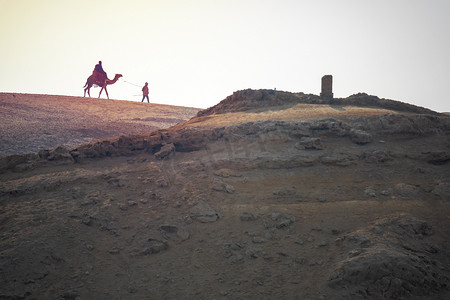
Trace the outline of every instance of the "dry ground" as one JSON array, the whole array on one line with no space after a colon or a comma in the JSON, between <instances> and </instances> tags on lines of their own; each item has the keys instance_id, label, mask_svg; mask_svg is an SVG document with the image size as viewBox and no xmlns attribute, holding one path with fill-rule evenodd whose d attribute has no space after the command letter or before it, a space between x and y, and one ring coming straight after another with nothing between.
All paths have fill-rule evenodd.
<instances>
[{"instance_id":1,"label":"dry ground","mask_svg":"<svg viewBox=\"0 0 450 300\"><path fill-rule=\"evenodd\" d=\"M291 106L199 117L160 132L166 139L162 145L129 152L121 156L81 159L76 163L50 163L25 170L21 168L7 170L0 174L0 298L11 299L385 299L448 299L450 268L450 179L448 169L449 138L448 119L402 114L384 109L326 105L300 104ZM430 123L429 128L414 127L425 120ZM161 155L166 143L176 147ZM110 102L112 112L120 102ZM92 130L103 125L91 122Z\"/></svg>"},{"instance_id":2,"label":"dry ground","mask_svg":"<svg viewBox=\"0 0 450 300\"><path fill-rule=\"evenodd\" d=\"M65 96L0 93L0 156L37 152L41 150L49 150L60 146L71 147L98 139L122 135L136 134L162 128L167 128L178 123L189 119L197 113L200 109L148 103Z\"/></svg>"}]
</instances>

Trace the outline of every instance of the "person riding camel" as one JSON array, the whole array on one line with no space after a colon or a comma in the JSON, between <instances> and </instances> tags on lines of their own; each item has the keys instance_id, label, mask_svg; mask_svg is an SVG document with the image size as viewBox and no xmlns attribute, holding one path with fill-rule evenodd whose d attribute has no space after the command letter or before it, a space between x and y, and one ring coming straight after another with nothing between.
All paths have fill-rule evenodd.
<instances>
[{"instance_id":1,"label":"person riding camel","mask_svg":"<svg viewBox=\"0 0 450 300\"><path fill-rule=\"evenodd\" d=\"M99 61L97 65L96 64L93 73L93 75L96 80L96 81L104 83L107 78L107 75L105 71L103 69L102 65L102 61Z\"/></svg>"}]
</instances>

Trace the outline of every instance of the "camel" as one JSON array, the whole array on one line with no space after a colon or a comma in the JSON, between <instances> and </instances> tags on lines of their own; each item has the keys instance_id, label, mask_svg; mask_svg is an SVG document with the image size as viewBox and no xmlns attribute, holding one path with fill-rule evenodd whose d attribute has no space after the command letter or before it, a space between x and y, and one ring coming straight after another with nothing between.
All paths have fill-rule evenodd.
<instances>
[{"instance_id":1,"label":"camel","mask_svg":"<svg viewBox=\"0 0 450 300\"><path fill-rule=\"evenodd\" d=\"M113 80L106 78L104 82L102 82L96 79L94 75L89 76L86 83L84 87L84 97L86 94L86 90L90 98L90 89L94 84L101 87L101 89L99 95L99 99L103 90L104 89L107 95L108 100L109 98L109 97L106 86L109 85L113 84L123 75L119 74L116 74Z\"/></svg>"}]
</instances>

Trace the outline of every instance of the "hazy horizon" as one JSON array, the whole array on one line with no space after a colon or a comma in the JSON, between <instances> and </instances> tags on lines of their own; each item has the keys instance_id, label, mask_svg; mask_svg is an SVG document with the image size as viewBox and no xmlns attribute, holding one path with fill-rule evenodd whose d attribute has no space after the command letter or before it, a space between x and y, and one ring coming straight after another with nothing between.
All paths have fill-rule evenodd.
<instances>
[{"instance_id":1,"label":"hazy horizon","mask_svg":"<svg viewBox=\"0 0 450 300\"><path fill-rule=\"evenodd\" d=\"M450 112L450 99L447 88L450 77L450 0L399 0L393 1L329 0L307 1L281 0L239 0L194 1L165 0L114 2L108 1L0 0L0 92L83 96L83 86L98 60L103 60L103 67L111 79L117 73L124 75L117 83L108 87L110 98L137 101L141 101L141 86L148 81L150 88L150 101L156 103L203 108L211 107L239 89L272 89L320 95L321 76L328 74L333 75L333 91L336 98L344 98L360 92L417 105L441 112ZM91 89L91 96L98 97L99 89Z\"/></svg>"}]
</instances>

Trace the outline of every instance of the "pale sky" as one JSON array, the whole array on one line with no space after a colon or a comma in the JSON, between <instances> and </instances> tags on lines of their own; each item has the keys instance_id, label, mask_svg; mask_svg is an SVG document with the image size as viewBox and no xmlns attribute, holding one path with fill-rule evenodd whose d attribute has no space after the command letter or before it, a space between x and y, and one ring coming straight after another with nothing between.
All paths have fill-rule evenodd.
<instances>
[{"instance_id":1,"label":"pale sky","mask_svg":"<svg viewBox=\"0 0 450 300\"><path fill-rule=\"evenodd\" d=\"M450 112L450 0L190 0L0 0L0 92L9 92L82 96L85 82L99 59L111 79L115 73L124 74L122 78L108 89L111 98L135 101L141 101L141 88L147 80L150 88L150 101L156 103L206 108L214 105L235 91L249 88L320 94L321 76L332 74L334 97L345 97L360 92L414 104L442 112ZM91 89L91 95L97 97L100 89Z\"/></svg>"}]
</instances>

